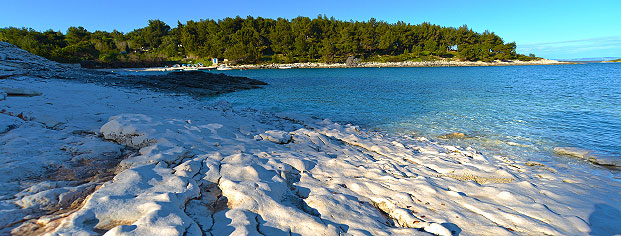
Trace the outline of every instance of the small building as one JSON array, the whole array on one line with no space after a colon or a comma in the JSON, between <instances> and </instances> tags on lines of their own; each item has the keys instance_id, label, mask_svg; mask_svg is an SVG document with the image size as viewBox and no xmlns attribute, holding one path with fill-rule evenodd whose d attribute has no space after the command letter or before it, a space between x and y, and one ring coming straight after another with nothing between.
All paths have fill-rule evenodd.
<instances>
[{"instance_id":1,"label":"small building","mask_svg":"<svg viewBox=\"0 0 621 236\"><path fill-rule=\"evenodd\" d=\"M218 63L218 58L212 58L212 63L213 65L217 65Z\"/></svg>"}]
</instances>

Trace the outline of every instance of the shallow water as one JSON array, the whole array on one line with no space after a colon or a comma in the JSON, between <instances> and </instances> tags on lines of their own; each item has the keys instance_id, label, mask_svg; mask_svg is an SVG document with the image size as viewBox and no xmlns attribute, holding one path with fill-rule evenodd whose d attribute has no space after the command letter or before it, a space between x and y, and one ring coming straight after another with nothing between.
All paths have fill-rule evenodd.
<instances>
[{"instance_id":1,"label":"shallow water","mask_svg":"<svg viewBox=\"0 0 621 236\"><path fill-rule=\"evenodd\" d=\"M265 81L270 84L263 89L250 90L227 94L207 100L227 99L235 106L249 106L268 111L301 113L329 119L342 123L352 123L370 130L376 130L396 135L420 135L457 145L472 146L487 155L503 155L514 159L544 161L561 158L553 154L552 148L558 146L571 146L590 150L601 156L621 158L621 63L594 63L573 65L478 67L418 68L372 68L263 70L226 71L227 74L244 76ZM465 139L443 140L436 137L450 132L462 132L470 137Z\"/></svg>"}]
</instances>

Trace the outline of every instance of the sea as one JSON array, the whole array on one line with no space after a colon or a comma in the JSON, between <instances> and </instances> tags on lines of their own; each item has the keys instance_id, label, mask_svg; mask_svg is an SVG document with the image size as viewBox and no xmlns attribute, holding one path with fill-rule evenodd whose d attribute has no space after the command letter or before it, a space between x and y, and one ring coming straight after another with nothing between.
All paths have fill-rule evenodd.
<instances>
[{"instance_id":1,"label":"sea","mask_svg":"<svg viewBox=\"0 0 621 236\"><path fill-rule=\"evenodd\" d=\"M543 163L566 163L581 168L601 168L585 161L555 154L554 147L573 147L588 150L594 155L604 158L621 159L621 63L587 63L582 64L473 67L364 68L231 70L217 73L247 77L264 81L270 84L261 89L247 90L206 98L206 102L226 100L236 107L249 107L276 113L293 113L329 119L342 124L353 124L370 131L379 132L395 137L406 136L422 136L436 142L465 147L471 147L487 156L499 156L518 161L535 161ZM453 132L463 133L466 138L443 138Z\"/></svg>"},{"instance_id":2,"label":"sea","mask_svg":"<svg viewBox=\"0 0 621 236\"><path fill-rule=\"evenodd\" d=\"M589 63L585 64L471 67L367 68L313 69L234 70L223 72L230 75L243 76L264 81L270 84L262 89L240 91L210 98L210 100L226 99L236 107L251 107L271 112L295 113L324 118L340 123L357 125L366 130L382 132L394 136L423 136L435 141L462 146L469 146L486 155L498 155L522 161L536 161L541 162L556 161L589 165L583 161L556 155L553 151L553 147L573 147L589 150L592 154L607 158L621 159L621 63ZM454 132L463 133L467 137L447 139L441 137Z\"/></svg>"}]
</instances>

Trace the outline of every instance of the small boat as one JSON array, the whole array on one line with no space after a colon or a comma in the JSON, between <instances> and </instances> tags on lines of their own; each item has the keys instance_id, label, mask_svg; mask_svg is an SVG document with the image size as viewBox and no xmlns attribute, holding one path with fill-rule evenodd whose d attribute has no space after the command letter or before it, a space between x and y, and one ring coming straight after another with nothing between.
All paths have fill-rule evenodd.
<instances>
[{"instance_id":1,"label":"small boat","mask_svg":"<svg viewBox=\"0 0 621 236\"><path fill-rule=\"evenodd\" d=\"M221 65L217 67L217 70L232 70L232 68L225 65Z\"/></svg>"},{"instance_id":2,"label":"small boat","mask_svg":"<svg viewBox=\"0 0 621 236\"><path fill-rule=\"evenodd\" d=\"M278 69L290 69L293 67L289 66L279 66Z\"/></svg>"}]
</instances>

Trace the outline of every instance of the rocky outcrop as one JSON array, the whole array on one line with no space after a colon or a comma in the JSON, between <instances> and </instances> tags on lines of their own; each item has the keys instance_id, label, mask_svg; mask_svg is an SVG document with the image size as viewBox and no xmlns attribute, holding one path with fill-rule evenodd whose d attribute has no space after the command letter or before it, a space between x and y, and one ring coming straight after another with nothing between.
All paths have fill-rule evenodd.
<instances>
[{"instance_id":1,"label":"rocky outcrop","mask_svg":"<svg viewBox=\"0 0 621 236\"><path fill-rule=\"evenodd\" d=\"M195 96L205 96L225 93L248 89L259 88L263 85L267 85L267 83L245 77L231 76L219 73L212 73L200 71L179 71L177 72L171 72L167 74L147 76L129 76L126 78L108 80L116 86L124 86L136 88L143 88L167 91L170 92L189 94Z\"/></svg>"},{"instance_id":2,"label":"rocky outcrop","mask_svg":"<svg viewBox=\"0 0 621 236\"><path fill-rule=\"evenodd\" d=\"M86 197L94 191L97 186L106 181L114 174L115 167L121 159L123 150L121 146L101 139L94 135L85 135L66 129L53 130L47 127L41 123L24 118L22 114L17 115L1 112L0 118L0 235L7 235L13 227L18 226L12 233L24 235L41 234L34 232L41 227L34 221L27 221L47 215L47 219L54 220L76 209Z\"/></svg>"},{"instance_id":3,"label":"rocky outcrop","mask_svg":"<svg viewBox=\"0 0 621 236\"><path fill-rule=\"evenodd\" d=\"M356 67L359 65L360 59L358 58L353 57L355 56L349 56L346 60L345 65L348 67Z\"/></svg>"},{"instance_id":4,"label":"rocky outcrop","mask_svg":"<svg viewBox=\"0 0 621 236\"><path fill-rule=\"evenodd\" d=\"M230 76L222 74L217 74L199 71L173 72L163 75L132 75L112 73L103 71L81 68L75 65L58 63L32 54L6 42L0 42L0 53L5 57L0 62L0 79L23 76L37 77L43 79L62 79L76 81L102 84L108 86L121 86L131 88L142 88L160 91L188 94L192 96L207 96L231 92L248 89L258 88L267 83L245 77ZM15 88L6 88L5 91L11 95L8 90L15 91ZM23 95L30 96L34 95L34 93L23 93Z\"/></svg>"}]
</instances>

